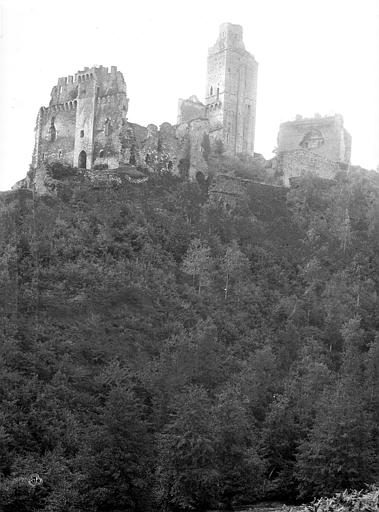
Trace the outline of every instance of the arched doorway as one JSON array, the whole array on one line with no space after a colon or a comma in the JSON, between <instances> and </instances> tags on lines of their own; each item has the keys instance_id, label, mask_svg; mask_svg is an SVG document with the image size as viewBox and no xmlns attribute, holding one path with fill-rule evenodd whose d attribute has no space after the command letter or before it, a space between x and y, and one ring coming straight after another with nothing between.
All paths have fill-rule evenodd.
<instances>
[{"instance_id":1,"label":"arched doorway","mask_svg":"<svg viewBox=\"0 0 379 512\"><path fill-rule=\"evenodd\" d=\"M86 158L87 156L85 151L83 150L79 153L78 162L78 168L86 169Z\"/></svg>"}]
</instances>

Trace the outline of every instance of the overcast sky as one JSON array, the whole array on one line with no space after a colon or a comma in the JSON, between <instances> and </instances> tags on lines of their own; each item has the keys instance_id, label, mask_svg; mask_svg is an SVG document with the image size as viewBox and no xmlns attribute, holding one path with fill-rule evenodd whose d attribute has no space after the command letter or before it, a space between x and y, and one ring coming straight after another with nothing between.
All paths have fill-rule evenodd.
<instances>
[{"instance_id":1,"label":"overcast sky","mask_svg":"<svg viewBox=\"0 0 379 512\"><path fill-rule=\"evenodd\" d=\"M245 46L259 61L256 139L255 149L269 159L275 146L279 124L300 114L304 115L341 113L353 140L352 163L376 169L379 158L379 0L108 0L104 1L91 0L0 0L0 190L8 189L15 182L24 177L30 164L34 141L34 126L39 107L49 103L50 93L58 78L95 64L107 66L116 65L124 74L130 100L128 117L130 121L145 125L149 123L176 122L178 98L195 94L204 100L207 49L216 41L220 24L226 21L243 25Z\"/></svg>"}]
</instances>

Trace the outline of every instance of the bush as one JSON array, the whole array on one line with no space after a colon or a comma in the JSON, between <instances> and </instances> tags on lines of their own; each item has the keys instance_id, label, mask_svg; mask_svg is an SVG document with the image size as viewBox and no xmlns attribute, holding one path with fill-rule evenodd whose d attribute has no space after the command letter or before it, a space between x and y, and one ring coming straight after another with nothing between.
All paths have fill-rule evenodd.
<instances>
[{"instance_id":1,"label":"bush","mask_svg":"<svg viewBox=\"0 0 379 512\"><path fill-rule=\"evenodd\" d=\"M365 491L345 491L337 494L330 498L322 498L314 501L309 505L303 505L297 512L340 512L355 511L376 512L379 508L379 488L374 486Z\"/></svg>"},{"instance_id":2,"label":"bush","mask_svg":"<svg viewBox=\"0 0 379 512\"><path fill-rule=\"evenodd\" d=\"M62 180L73 176L77 173L77 169L74 168L68 165L63 164L59 162L52 162L54 163L50 163L46 164L47 174L52 178L58 180Z\"/></svg>"}]
</instances>

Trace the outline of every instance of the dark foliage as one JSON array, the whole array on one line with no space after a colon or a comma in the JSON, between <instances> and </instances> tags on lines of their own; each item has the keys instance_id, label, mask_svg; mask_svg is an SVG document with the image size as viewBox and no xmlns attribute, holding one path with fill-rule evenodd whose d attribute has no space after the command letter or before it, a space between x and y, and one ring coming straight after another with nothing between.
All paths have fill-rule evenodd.
<instances>
[{"instance_id":1,"label":"dark foliage","mask_svg":"<svg viewBox=\"0 0 379 512\"><path fill-rule=\"evenodd\" d=\"M74 170L57 165L48 169L51 177L62 182L55 197L35 197L25 189L0 196L0 493L3 511L98 512L166 510L173 511L205 510L210 507L233 507L261 499L306 499L372 483L378 478L379 358L379 184L376 174L341 173L333 183L306 176L287 192L264 185L251 185L237 208L230 210L209 202L205 188L163 171L149 176L146 183L133 183L122 178L92 182ZM229 164L220 146L218 158Z\"/></svg>"}]
</instances>

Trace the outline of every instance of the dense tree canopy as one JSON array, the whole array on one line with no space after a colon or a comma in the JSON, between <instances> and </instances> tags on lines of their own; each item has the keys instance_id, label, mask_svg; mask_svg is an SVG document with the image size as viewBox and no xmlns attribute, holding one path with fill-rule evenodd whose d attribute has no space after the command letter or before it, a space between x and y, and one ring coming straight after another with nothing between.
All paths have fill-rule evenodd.
<instances>
[{"instance_id":1,"label":"dense tree canopy","mask_svg":"<svg viewBox=\"0 0 379 512\"><path fill-rule=\"evenodd\" d=\"M373 482L378 478L379 360L379 181L376 175L360 171L340 174L333 182L306 175L287 191L251 187L234 210L209 200L206 188L164 172L150 175L146 183L131 183L125 180L90 180L66 169L57 181L56 196L36 196L24 189L0 196L0 499L4 512L41 510L47 512L166 510L174 512L234 506L260 499L305 500Z\"/></svg>"}]
</instances>

